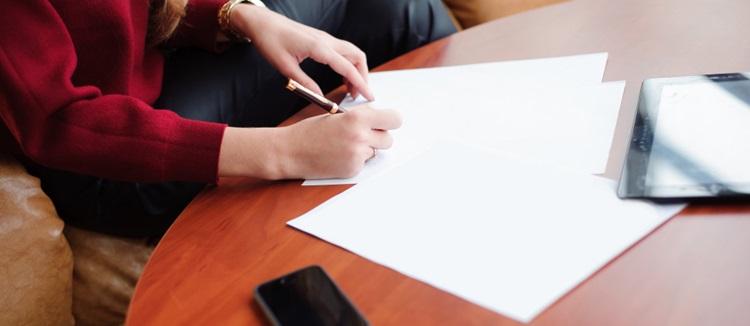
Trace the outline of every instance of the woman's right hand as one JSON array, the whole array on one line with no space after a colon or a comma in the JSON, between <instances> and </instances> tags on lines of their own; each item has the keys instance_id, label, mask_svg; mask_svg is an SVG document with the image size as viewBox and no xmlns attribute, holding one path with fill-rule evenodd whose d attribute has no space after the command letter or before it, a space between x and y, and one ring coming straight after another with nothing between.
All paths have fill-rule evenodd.
<instances>
[{"instance_id":1,"label":"woman's right hand","mask_svg":"<svg viewBox=\"0 0 750 326\"><path fill-rule=\"evenodd\" d=\"M372 157L377 149L386 149L392 147L393 139L389 131L400 127L402 122L401 117L397 112L390 110L375 110L366 105L362 105L342 114L326 114L313 117L289 126L274 128L227 128L222 145L219 163L219 176L252 176L268 179L310 179L349 178L360 172L366 161Z\"/></svg>"}]
</instances>

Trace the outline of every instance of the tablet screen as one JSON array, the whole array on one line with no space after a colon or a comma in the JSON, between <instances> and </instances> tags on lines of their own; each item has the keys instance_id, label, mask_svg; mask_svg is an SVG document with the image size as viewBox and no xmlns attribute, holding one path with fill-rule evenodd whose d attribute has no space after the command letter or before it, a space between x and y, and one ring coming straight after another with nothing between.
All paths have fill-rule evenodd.
<instances>
[{"instance_id":1,"label":"tablet screen","mask_svg":"<svg viewBox=\"0 0 750 326\"><path fill-rule=\"evenodd\" d=\"M750 81L745 73L724 74L648 79L643 82L637 112L620 184L619 195L624 198L645 198L667 200L682 200L694 198L735 198L745 196L750 193Z\"/></svg>"}]
</instances>

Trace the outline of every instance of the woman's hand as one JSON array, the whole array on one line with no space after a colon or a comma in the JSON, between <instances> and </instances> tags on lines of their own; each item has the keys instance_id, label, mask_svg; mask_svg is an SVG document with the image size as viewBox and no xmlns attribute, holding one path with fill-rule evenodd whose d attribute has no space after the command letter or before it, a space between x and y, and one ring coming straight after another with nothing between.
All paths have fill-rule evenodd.
<instances>
[{"instance_id":1,"label":"woman's hand","mask_svg":"<svg viewBox=\"0 0 750 326\"><path fill-rule=\"evenodd\" d=\"M361 94L370 101L374 99L367 85L368 68L365 53L349 42L335 38L327 33L296 22L266 8L245 4L239 4L232 10L230 22L233 29L250 38L262 56L281 73L286 77L294 79L306 87L322 95L320 87L306 74L302 70L299 65L303 60L310 58L321 64L325 64L344 77L344 81L353 97Z\"/></svg>"},{"instance_id":2,"label":"woman's hand","mask_svg":"<svg viewBox=\"0 0 750 326\"><path fill-rule=\"evenodd\" d=\"M399 128L402 122L399 114L391 110L375 110L363 105L342 114L326 114L306 119L290 126L274 128L228 128L223 141L219 164L219 176L253 176L269 179L305 179L348 178L357 174L363 167L365 162L373 156L374 150L390 148L393 142L392 135L387 131Z\"/></svg>"}]
</instances>

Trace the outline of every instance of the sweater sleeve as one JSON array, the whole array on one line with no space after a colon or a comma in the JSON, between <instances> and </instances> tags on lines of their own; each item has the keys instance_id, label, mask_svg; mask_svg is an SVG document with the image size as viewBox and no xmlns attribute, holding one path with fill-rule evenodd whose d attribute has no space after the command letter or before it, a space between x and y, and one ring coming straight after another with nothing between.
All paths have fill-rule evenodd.
<instances>
[{"instance_id":1,"label":"sweater sleeve","mask_svg":"<svg viewBox=\"0 0 750 326\"><path fill-rule=\"evenodd\" d=\"M48 167L101 177L127 181L150 182L178 181L217 182L219 150L226 125L184 119L167 110L157 110L136 97L114 94L103 94L100 88L88 85L76 85L72 82L78 59L72 39L59 14L49 2L40 0L16 1L0 12L0 89L0 118L28 158L37 163Z\"/></svg>"},{"instance_id":2,"label":"sweater sleeve","mask_svg":"<svg viewBox=\"0 0 750 326\"><path fill-rule=\"evenodd\" d=\"M217 34L219 33L218 12L227 0L189 0L186 9L186 14L175 33L174 39L170 42L171 46L178 47L193 46L216 52L223 50L228 44L217 43Z\"/></svg>"}]
</instances>

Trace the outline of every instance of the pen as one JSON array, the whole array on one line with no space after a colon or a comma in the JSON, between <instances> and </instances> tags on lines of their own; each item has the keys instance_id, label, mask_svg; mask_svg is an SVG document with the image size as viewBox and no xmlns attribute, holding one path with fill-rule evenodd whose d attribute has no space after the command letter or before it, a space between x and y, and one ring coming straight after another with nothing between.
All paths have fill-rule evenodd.
<instances>
[{"instance_id":1,"label":"pen","mask_svg":"<svg viewBox=\"0 0 750 326\"><path fill-rule=\"evenodd\" d=\"M292 91L314 104L322 108L328 112L332 114L337 113L343 113L347 112L347 111L334 102L324 97L317 94L306 88L297 82L290 78L286 87L286 88Z\"/></svg>"}]
</instances>

